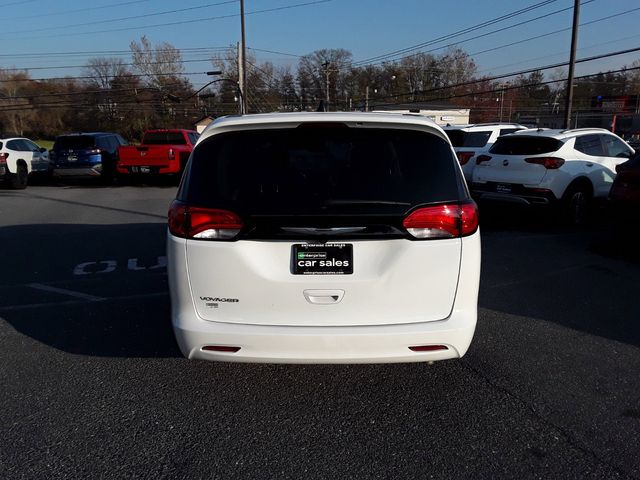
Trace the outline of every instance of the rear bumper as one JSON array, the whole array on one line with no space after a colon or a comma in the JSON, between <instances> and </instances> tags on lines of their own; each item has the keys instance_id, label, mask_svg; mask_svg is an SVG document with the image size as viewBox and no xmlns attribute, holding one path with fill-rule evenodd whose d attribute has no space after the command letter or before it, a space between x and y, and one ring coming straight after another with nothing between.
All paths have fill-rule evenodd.
<instances>
[{"instance_id":1,"label":"rear bumper","mask_svg":"<svg viewBox=\"0 0 640 480\"><path fill-rule=\"evenodd\" d=\"M288 363L383 363L422 362L459 358L467 351L474 334L476 318L470 315L463 319L400 325L344 327L306 327L242 325L198 321L202 324L197 331L185 329L180 326L182 322L174 323L174 332L182 353L189 359L196 359L233 362ZM234 353L212 352L201 349L207 345L239 346L240 350ZM412 352L409 346L444 345L448 349L429 352Z\"/></svg>"},{"instance_id":2,"label":"rear bumper","mask_svg":"<svg viewBox=\"0 0 640 480\"><path fill-rule=\"evenodd\" d=\"M102 167L101 163L96 165L81 167L58 167L54 168L53 172L54 176L61 177L99 177L102 173Z\"/></svg>"},{"instance_id":3,"label":"rear bumper","mask_svg":"<svg viewBox=\"0 0 640 480\"><path fill-rule=\"evenodd\" d=\"M507 184L491 182L485 183L473 183L471 189L473 197L479 200L484 200L504 202L526 205L547 205L555 203L558 199L552 191L548 189L526 187L519 184Z\"/></svg>"}]
</instances>

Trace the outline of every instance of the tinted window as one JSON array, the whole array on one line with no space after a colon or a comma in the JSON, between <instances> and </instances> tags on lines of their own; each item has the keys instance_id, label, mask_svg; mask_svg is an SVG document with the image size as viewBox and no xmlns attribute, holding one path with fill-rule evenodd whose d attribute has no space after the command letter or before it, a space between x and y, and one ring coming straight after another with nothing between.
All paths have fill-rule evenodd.
<instances>
[{"instance_id":1,"label":"tinted window","mask_svg":"<svg viewBox=\"0 0 640 480\"><path fill-rule=\"evenodd\" d=\"M575 149L581 152L591 156L605 156L605 155L601 140L599 135L584 135L576 138L575 143Z\"/></svg>"},{"instance_id":2,"label":"tinted window","mask_svg":"<svg viewBox=\"0 0 640 480\"><path fill-rule=\"evenodd\" d=\"M87 135L75 135L71 136L59 136L56 140L54 145L54 149L71 149L69 150L78 149L84 149L93 148L95 145L95 141L94 137Z\"/></svg>"},{"instance_id":3,"label":"tinted window","mask_svg":"<svg viewBox=\"0 0 640 480\"><path fill-rule=\"evenodd\" d=\"M182 132L150 132L145 134L142 143L146 145L185 145L186 141L184 136Z\"/></svg>"},{"instance_id":4,"label":"tinted window","mask_svg":"<svg viewBox=\"0 0 640 480\"><path fill-rule=\"evenodd\" d=\"M39 153L40 148L38 145L31 141L26 139L22 140L24 141L26 145L29 150L34 152L38 151Z\"/></svg>"},{"instance_id":5,"label":"tinted window","mask_svg":"<svg viewBox=\"0 0 640 480\"><path fill-rule=\"evenodd\" d=\"M484 147L491 135L491 131L468 132L463 130L446 130L445 132L448 136L451 142L454 147Z\"/></svg>"},{"instance_id":6,"label":"tinted window","mask_svg":"<svg viewBox=\"0 0 640 480\"><path fill-rule=\"evenodd\" d=\"M503 128L505 129L500 129L500 131L499 135L505 135L513 133L518 131L521 129L513 128Z\"/></svg>"},{"instance_id":7,"label":"tinted window","mask_svg":"<svg viewBox=\"0 0 640 480\"><path fill-rule=\"evenodd\" d=\"M631 157L631 151L627 145L622 141L612 135L602 135L602 138L605 150L605 155L610 157L627 158Z\"/></svg>"},{"instance_id":8,"label":"tinted window","mask_svg":"<svg viewBox=\"0 0 640 480\"><path fill-rule=\"evenodd\" d=\"M119 145L126 145L129 143L120 135L116 135L116 138Z\"/></svg>"},{"instance_id":9,"label":"tinted window","mask_svg":"<svg viewBox=\"0 0 640 480\"><path fill-rule=\"evenodd\" d=\"M447 142L436 136L421 132L392 129L310 128L257 130L219 134L199 145L194 151L190 169L178 198L191 204L229 209L241 214L285 215L289 214L318 215L337 213L351 214L356 213L404 213L414 205L439 201L459 200L460 196L455 159Z\"/></svg>"},{"instance_id":10,"label":"tinted window","mask_svg":"<svg viewBox=\"0 0 640 480\"><path fill-rule=\"evenodd\" d=\"M7 148L12 150L19 151L25 151L25 147L20 140L11 140L7 142Z\"/></svg>"},{"instance_id":11,"label":"tinted window","mask_svg":"<svg viewBox=\"0 0 640 480\"><path fill-rule=\"evenodd\" d=\"M490 153L508 155L532 155L555 152L562 146L562 142L552 138L544 137L519 136L511 136L499 137L490 150Z\"/></svg>"},{"instance_id":12,"label":"tinted window","mask_svg":"<svg viewBox=\"0 0 640 480\"><path fill-rule=\"evenodd\" d=\"M188 134L191 144L194 145L196 144L199 136L197 133L190 132Z\"/></svg>"},{"instance_id":13,"label":"tinted window","mask_svg":"<svg viewBox=\"0 0 640 480\"><path fill-rule=\"evenodd\" d=\"M110 151L111 150L111 146L108 137L102 137L97 137L95 143L97 147L101 149L106 151Z\"/></svg>"}]
</instances>

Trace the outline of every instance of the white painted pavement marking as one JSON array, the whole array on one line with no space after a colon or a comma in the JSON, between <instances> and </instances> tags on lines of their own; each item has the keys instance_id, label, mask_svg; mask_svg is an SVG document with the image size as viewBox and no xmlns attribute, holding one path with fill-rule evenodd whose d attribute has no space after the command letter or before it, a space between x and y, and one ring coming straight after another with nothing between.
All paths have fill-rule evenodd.
<instances>
[{"instance_id":1,"label":"white painted pavement marking","mask_svg":"<svg viewBox=\"0 0 640 480\"><path fill-rule=\"evenodd\" d=\"M35 289L69 296L86 300L93 301L100 301L104 300L104 298L66 289L59 288L47 285L36 283L27 284L28 286Z\"/></svg>"},{"instance_id":2,"label":"white painted pavement marking","mask_svg":"<svg viewBox=\"0 0 640 480\"><path fill-rule=\"evenodd\" d=\"M93 261L80 263L74 268L73 273L76 276L81 276L99 274L111 273L118 269L118 262L115 260L104 260L100 261ZM154 270L165 269L167 266L167 256L157 256L156 264L146 267L139 264L139 258L131 258L127 260L127 270L132 271Z\"/></svg>"}]
</instances>

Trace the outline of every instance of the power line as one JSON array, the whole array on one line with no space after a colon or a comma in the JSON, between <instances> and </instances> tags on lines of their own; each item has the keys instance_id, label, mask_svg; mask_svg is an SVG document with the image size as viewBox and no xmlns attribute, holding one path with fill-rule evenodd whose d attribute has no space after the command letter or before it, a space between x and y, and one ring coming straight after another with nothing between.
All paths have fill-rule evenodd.
<instances>
[{"instance_id":1,"label":"power line","mask_svg":"<svg viewBox=\"0 0 640 480\"><path fill-rule=\"evenodd\" d=\"M63 11L59 11L43 14L31 15L15 17L3 17L3 21L14 20L21 20L37 18L63 15L80 13L90 11L112 8L122 6L126 6L134 4L150 2L152 0L130 0L130 1L108 4L101 6L88 7L70 10ZM37 1L35 0L29 0L32 1Z\"/></svg>"},{"instance_id":2,"label":"power line","mask_svg":"<svg viewBox=\"0 0 640 480\"><path fill-rule=\"evenodd\" d=\"M91 25L119 22L136 19L172 14L196 10L229 4L238 2L238 0L225 0L225 1L178 9L152 13L143 14L118 18L95 21L91 21ZM40 31L54 30L78 27L86 27L87 22L73 24L63 25L41 28L37 29ZM28 33L33 31L33 29L28 30L12 31L3 31L2 34Z\"/></svg>"},{"instance_id":3,"label":"power line","mask_svg":"<svg viewBox=\"0 0 640 480\"><path fill-rule=\"evenodd\" d=\"M506 14L455 32L421 43L369 58L355 62L354 65L359 65L366 64L400 55L404 53L437 43L451 39L459 36L485 27L497 23L501 22L555 2L557 0L546 0L529 6Z\"/></svg>"},{"instance_id":4,"label":"power line","mask_svg":"<svg viewBox=\"0 0 640 480\"><path fill-rule=\"evenodd\" d=\"M206 22L217 20L239 17L239 14L230 14L211 17L154 24L150 25L141 25L130 27L126 27L114 29L96 30L86 32L66 33L53 35L22 37L13 37L13 39L38 39L64 37L87 35L93 35L101 33L108 33L135 30L154 28L160 27L181 25ZM315 0L306 2L259 10L244 13L247 15L253 15L286 10L290 9L316 5L330 2L334 0Z\"/></svg>"},{"instance_id":5,"label":"power line","mask_svg":"<svg viewBox=\"0 0 640 480\"><path fill-rule=\"evenodd\" d=\"M468 86L480 83L493 81L516 76L524 75L535 72L564 66L568 65L568 62L562 62L553 64L512 72L491 77L486 77L450 85L415 91L385 96L384 99L397 98L410 95L423 95L429 93L450 89ZM594 56L577 59L575 63L583 63L595 60L632 53L640 51L640 47L630 49L622 50Z\"/></svg>"}]
</instances>

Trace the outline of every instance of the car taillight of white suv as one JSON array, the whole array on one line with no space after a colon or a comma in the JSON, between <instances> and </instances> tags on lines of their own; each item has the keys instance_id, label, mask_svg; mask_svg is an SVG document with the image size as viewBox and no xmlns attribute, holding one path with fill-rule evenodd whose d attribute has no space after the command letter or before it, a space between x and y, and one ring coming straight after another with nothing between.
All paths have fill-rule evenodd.
<instances>
[{"instance_id":1,"label":"car taillight of white suv","mask_svg":"<svg viewBox=\"0 0 640 480\"><path fill-rule=\"evenodd\" d=\"M462 357L468 348L476 325L480 262L480 242L477 207L471 199L449 141L440 128L428 120L412 117L348 113L312 113L302 114L249 115L218 120L205 131L194 150L177 195L169 210L168 257L173 326L180 349L189 358L240 362L323 363L420 362Z\"/></svg>"}]
</instances>

